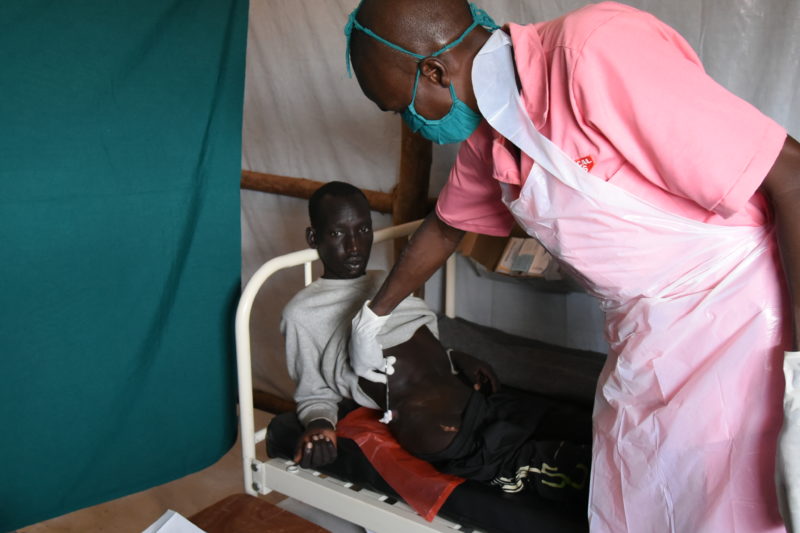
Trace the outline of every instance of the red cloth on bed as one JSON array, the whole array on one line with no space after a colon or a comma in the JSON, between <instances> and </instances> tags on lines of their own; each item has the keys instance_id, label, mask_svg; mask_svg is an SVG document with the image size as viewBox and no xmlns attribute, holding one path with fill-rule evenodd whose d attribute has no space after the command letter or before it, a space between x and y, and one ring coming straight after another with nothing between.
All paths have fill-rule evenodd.
<instances>
[{"instance_id":1,"label":"red cloth on bed","mask_svg":"<svg viewBox=\"0 0 800 533\"><path fill-rule=\"evenodd\" d=\"M452 492L465 478L440 473L429 463L415 457L401 447L385 424L379 422L380 413L375 410L362 407L351 412L340 421L337 428L337 435L355 441L372 465L383 478L400 496L403 500L428 521L432 521L441 507Z\"/></svg>"}]
</instances>

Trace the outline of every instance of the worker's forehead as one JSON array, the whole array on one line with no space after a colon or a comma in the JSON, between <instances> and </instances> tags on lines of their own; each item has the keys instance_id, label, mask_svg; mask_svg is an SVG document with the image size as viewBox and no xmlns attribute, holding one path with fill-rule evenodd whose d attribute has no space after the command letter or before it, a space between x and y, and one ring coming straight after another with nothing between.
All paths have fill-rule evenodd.
<instances>
[{"instance_id":1,"label":"worker's forehead","mask_svg":"<svg viewBox=\"0 0 800 533\"><path fill-rule=\"evenodd\" d=\"M385 111L400 111L410 104L416 62L411 58L395 58L388 52L384 53L371 51L353 57L353 69L363 93L381 109Z\"/></svg>"}]
</instances>

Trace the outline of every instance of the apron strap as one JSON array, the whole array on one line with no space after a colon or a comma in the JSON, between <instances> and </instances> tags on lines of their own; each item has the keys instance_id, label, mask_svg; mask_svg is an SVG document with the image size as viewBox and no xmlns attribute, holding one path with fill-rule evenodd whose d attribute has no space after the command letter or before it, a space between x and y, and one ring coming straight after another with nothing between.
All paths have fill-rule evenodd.
<instances>
[{"instance_id":1,"label":"apron strap","mask_svg":"<svg viewBox=\"0 0 800 533\"><path fill-rule=\"evenodd\" d=\"M574 179L574 173L577 168L582 174L586 172L559 148L536 129L528 114L517 87L516 76L510 38L501 30L497 30L492 36L475 59L473 67L473 82L476 97L480 111L492 127L526 153L538 164L566 184L575 189L582 190L580 180Z\"/></svg>"}]
</instances>

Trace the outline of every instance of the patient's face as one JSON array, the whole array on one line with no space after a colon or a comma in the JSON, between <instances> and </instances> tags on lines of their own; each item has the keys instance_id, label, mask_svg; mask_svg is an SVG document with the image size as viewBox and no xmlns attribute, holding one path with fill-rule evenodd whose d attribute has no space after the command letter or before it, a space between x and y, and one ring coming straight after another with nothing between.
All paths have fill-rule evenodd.
<instances>
[{"instance_id":1,"label":"patient's face","mask_svg":"<svg viewBox=\"0 0 800 533\"><path fill-rule=\"evenodd\" d=\"M334 279L350 279L360 277L365 273L371 250L373 240L372 223L369 206L365 199L359 196L343 197L328 196L323 198L320 205L321 227L313 229L312 246L317 248L324 267L323 277Z\"/></svg>"}]
</instances>

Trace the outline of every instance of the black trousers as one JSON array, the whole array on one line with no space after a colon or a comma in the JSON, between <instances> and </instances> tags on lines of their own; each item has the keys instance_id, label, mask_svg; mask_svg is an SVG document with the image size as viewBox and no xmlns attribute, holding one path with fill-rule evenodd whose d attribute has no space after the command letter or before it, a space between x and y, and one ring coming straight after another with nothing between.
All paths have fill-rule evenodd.
<instances>
[{"instance_id":1,"label":"black trousers","mask_svg":"<svg viewBox=\"0 0 800 533\"><path fill-rule=\"evenodd\" d=\"M462 425L452 443L439 453L417 455L431 463L440 471L469 479L496 484L508 492L517 492L532 482L543 496L561 500L583 497L586 489L591 452L591 414L586 410L543 397L518 391L503 391L486 396L476 391L472 394L462 417Z\"/></svg>"}]
</instances>

